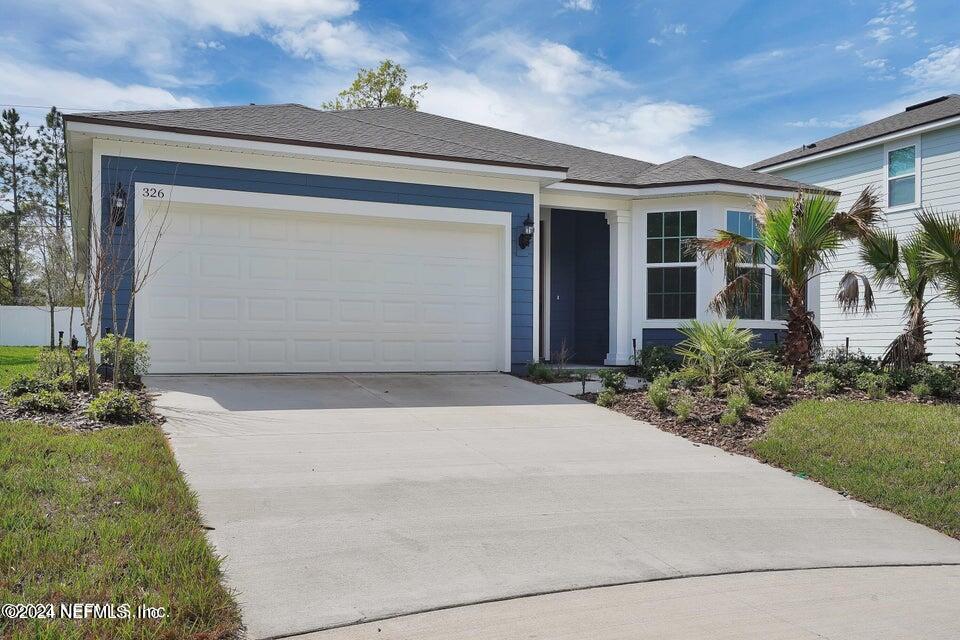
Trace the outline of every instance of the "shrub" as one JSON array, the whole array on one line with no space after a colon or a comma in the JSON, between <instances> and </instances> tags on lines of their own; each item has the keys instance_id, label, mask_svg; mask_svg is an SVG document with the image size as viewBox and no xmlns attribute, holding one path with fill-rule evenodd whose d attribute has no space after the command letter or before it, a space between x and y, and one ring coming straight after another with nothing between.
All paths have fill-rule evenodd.
<instances>
[{"instance_id":1,"label":"shrub","mask_svg":"<svg viewBox=\"0 0 960 640\"><path fill-rule=\"evenodd\" d=\"M830 373L825 371L819 371L808 374L805 378L803 382L819 396L825 396L834 393L837 389L839 385L837 378Z\"/></svg>"},{"instance_id":2,"label":"shrub","mask_svg":"<svg viewBox=\"0 0 960 640\"><path fill-rule=\"evenodd\" d=\"M917 370L914 368L892 368L887 372L890 388L898 390L909 389L914 383L918 382Z\"/></svg>"},{"instance_id":3,"label":"shrub","mask_svg":"<svg viewBox=\"0 0 960 640\"><path fill-rule=\"evenodd\" d=\"M146 341L139 341L124 337L119 337L119 363L114 362L117 335L109 335L97 340L96 348L101 358L102 363L115 369L117 373L117 379L120 384L133 384L137 382L139 377L148 373L150 364L149 345Z\"/></svg>"},{"instance_id":4,"label":"shrub","mask_svg":"<svg viewBox=\"0 0 960 640\"><path fill-rule=\"evenodd\" d=\"M678 329L686 337L676 348L676 352L683 357L684 365L699 371L704 380L715 389L722 383L739 377L749 365L766 357L763 351L752 348L751 344L756 336L748 329L738 329L735 319L726 324L714 322L704 323L694 320Z\"/></svg>"},{"instance_id":5,"label":"shrub","mask_svg":"<svg viewBox=\"0 0 960 640\"><path fill-rule=\"evenodd\" d=\"M10 399L10 404L15 408L41 412L54 413L66 412L70 409L71 403L65 394L61 391L45 389L35 393L26 393Z\"/></svg>"},{"instance_id":6,"label":"shrub","mask_svg":"<svg viewBox=\"0 0 960 640\"><path fill-rule=\"evenodd\" d=\"M141 406L136 395L128 391L120 389L114 389L102 393L92 400L85 412L89 417L98 421L125 424L133 422L142 416Z\"/></svg>"},{"instance_id":7,"label":"shrub","mask_svg":"<svg viewBox=\"0 0 960 640\"><path fill-rule=\"evenodd\" d=\"M719 419L719 425L726 427L731 427L736 425L740 421L736 413L728 409L722 413Z\"/></svg>"},{"instance_id":8,"label":"shrub","mask_svg":"<svg viewBox=\"0 0 960 640\"><path fill-rule=\"evenodd\" d=\"M543 362L534 362L529 364L527 372L530 379L539 382L543 382L547 383L555 381L556 378L553 370Z\"/></svg>"},{"instance_id":9,"label":"shrub","mask_svg":"<svg viewBox=\"0 0 960 640\"><path fill-rule=\"evenodd\" d=\"M664 374L678 369L680 365L680 359L671 349L661 346L648 346L638 351L631 357L637 374L640 378L651 381Z\"/></svg>"},{"instance_id":10,"label":"shrub","mask_svg":"<svg viewBox=\"0 0 960 640\"><path fill-rule=\"evenodd\" d=\"M620 393L625 389L626 383L626 376L624 372L613 369L602 369L597 372L604 389L611 389L616 393Z\"/></svg>"},{"instance_id":11,"label":"shrub","mask_svg":"<svg viewBox=\"0 0 960 640\"><path fill-rule=\"evenodd\" d=\"M40 349L37 355L37 372L40 377L47 379L55 379L65 372L69 372L70 368L70 356L68 350L64 348L52 348L45 347Z\"/></svg>"},{"instance_id":12,"label":"shrub","mask_svg":"<svg viewBox=\"0 0 960 640\"><path fill-rule=\"evenodd\" d=\"M937 397L943 398L951 396L956 391L957 385L957 380L953 372L948 368L931 364L925 364L915 367L915 374L918 382L922 382L929 386L931 394Z\"/></svg>"},{"instance_id":13,"label":"shrub","mask_svg":"<svg viewBox=\"0 0 960 640\"><path fill-rule=\"evenodd\" d=\"M919 382L912 385L910 389L912 393L920 398L926 398L932 395L932 389L927 383Z\"/></svg>"},{"instance_id":14,"label":"shrub","mask_svg":"<svg viewBox=\"0 0 960 640\"><path fill-rule=\"evenodd\" d=\"M694 408L694 402L692 396L688 393L685 392L680 394L674 402L673 411L681 422L686 422L688 419Z\"/></svg>"},{"instance_id":15,"label":"shrub","mask_svg":"<svg viewBox=\"0 0 960 640\"><path fill-rule=\"evenodd\" d=\"M88 368L86 363L77 363L76 372L77 391L87 391L88 383ZM54 380L56 387L63 391L73 391L73 385L71 375L69 369Z\"/></svg>"},{"instance_id":16,"label":"shrub","mask_svg":"<svg viewBox=\"0 0 960 640\"><path fill-rule=\"evenodd\" d=\"M732 393L727 399L727 412L733 412L739 419L745 416L750 405L750 399L745 394L739 393Z\"/></svg>"},{"instance_id":17,"label":"shrub","mask_svg":"<svg viewBox=\"0 0 960 640\"><path fill-rule=\"evenodd\" d=\"M759 375L760 380L773 391L774 394L781 398L785 397L789 392L793 383L792 371L788 368L777 366L771 366L762 369Z\"/></svg>"},{"instance_id":18,"label":"shrub","mask_svg":"<svg viewBox=\"0 0 960 640\"><path fill-rule=\"evenodd\" d=\"M612 406L616 398L616 393L613 389L607 388L603 388L599 393L596 399L596 405L604 407L608 407Z\"/></svg>"},{"instance_id":19,"label":"shrub","mask_svg":"<svg viewBox=\"0 0 960 640\"><path fill-rule=\"evenodd\" d=\"M672 378L678 386L689 389L695 388L703 384L703 377L701 373L698 369L690 367L685 367L673 373Z\"/></svg>"},{"instance_id":20,"label":"shrub","mask_svg":"<svg viewBox=\"0 0 960 640\"><path fill-rule=\"evenodd\" d=\"M871 399L881 399L886 396L888 384L888 377L883 374L864 372L857 376L855 382L856 388L866 392Z\"/></svg>"},{"instance_id":21,"label":"shrub","mask_svg":"<svg viewBox=\"0 0 960 640\"><path fill-rule=\"evenodd\" d=\"M25 394L34 394L43 391L53 391L54 385L51 381L40 378L34 374L19 374L11 380L6 389L7 394L10 398L21 396Z\"/></svg>"},{"instance_id":22,"label":"shrub","mask_svg":"<svg viewBox=\"0 0 960 640\"><path fill-rule=\"evenodd\" d=\"M764 390L760 385L757 376L751 373L748 373L743 375L741 382L743 392L752 404L760 404L764 398Z\"/></svg>"},{"instance_id":23,"label":"shrub","mask_svg":"<svg viewBox=\"0 0 960 640\"><path fill-rule=\"evenodd\" d=\"M815 365L814 370L829 373L844 386L853 387L856 379L861 373L877 373L881 369L879 360L869 357L861 351L848 353L840 349L835 349L824 355L820 362Z\"/></svg>"},{"instance_id":24,"label":"shrub","mask_svg":"<svg viewBox=\"0 0 960 640\"><path fill-rule=\"evenodd\" d=\"M647 393L647 396L652 405L660 411L664 411L668 408L670 401L670 378L667 376L661 376L651 383Z\"/></svg>"}]
</instances>

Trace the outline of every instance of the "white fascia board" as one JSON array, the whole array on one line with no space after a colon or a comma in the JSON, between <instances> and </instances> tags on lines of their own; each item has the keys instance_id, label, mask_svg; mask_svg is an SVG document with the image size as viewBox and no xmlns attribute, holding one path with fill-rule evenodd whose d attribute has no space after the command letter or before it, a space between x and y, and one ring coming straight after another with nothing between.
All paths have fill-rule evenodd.
<instances>
[{"instance_id":1,"label":"white fascia board","mask_svg":"<svg viewBox=\"0 0 960 640\"><path fill-rule=\"evenodd\" d=\"M909 137L958 124L960 124L960 115L935 122L922 125L855 143L816 153L793 160L787 161L755 170L764 173L769 173L786 169L844 154L861 149L887 143Z\"/></svg>"},{"instance_id":2,"label":"white fascia board","mask_svg":"<svg viewBox=\"0 0 960 640\"><path fill-rule=\"evenodd\" d=\"M595 185L587 185L575 183L556 183L544 188L544 193L567 193L590 197L616 197L636 199L645 199L678 196L722 194L732 194L752 196L761 195L768 197L789 197L797 192L793 189L785 187L781 188L769 187L765 188L723 183L693 184L658 187L636 187L632 188Z\"/></svg>"},{"instance_id":3,"label":"white fascia board","mask_svg":"<svg viewBox=\"0 0 960 640\"><path fill-rule=\"evenodd\" d=\"M604 197L636 197L640 192L639 188L631 187L621 187L602 185L587 184L563 182L556 182L544 188L544 192L573 193L583 196Z\"/></svg>"},{"instance_id":4,"label":"white fascia board","mask_svg":"<svg viewBox=\"0 0 960 640\"><path fill-rule=\"evenodd\" d=\"M385 153L366 152L281 143L218 137L211 135L187 134L93 123L67 121L67 131L105 138L163 144L180 145L273 155L293 155L323 160L389 166L415 169L464 173L489 176L539 180L543 184L549 184L566 178L566 171L517 167L472 162L435 159Z\"/></svg>"}]
</instances>

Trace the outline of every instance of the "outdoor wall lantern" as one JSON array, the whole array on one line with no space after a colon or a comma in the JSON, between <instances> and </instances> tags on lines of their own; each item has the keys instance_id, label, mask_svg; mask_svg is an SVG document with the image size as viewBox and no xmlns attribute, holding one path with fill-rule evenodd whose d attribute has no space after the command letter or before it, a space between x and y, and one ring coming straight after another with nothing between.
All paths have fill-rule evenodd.
<instances>
[{"instance_id":1,"label":"outdoor wall lantern","mask_svg":"<svg viewBox=\"0 0 960 640\"><path fill-rule=\"evenodd\" d=\"M533 238L535 229L534 228L534 223L529 214L523 222L523 227L518 239L518 244L521 249L527 248L530 244Z\"/></svg>"},{"instance_id":2,"label":"outdoor wall lantern","mask_svg":"<svg viewBox=\"0 0 960 640\"><path fill-rule=\"evenodd\" d=\"M111 197L110 207L111 213L111 219L116 227L123 225L126 205L126 193L122 185L119 182Z\"/></svg>"}]
</instances>

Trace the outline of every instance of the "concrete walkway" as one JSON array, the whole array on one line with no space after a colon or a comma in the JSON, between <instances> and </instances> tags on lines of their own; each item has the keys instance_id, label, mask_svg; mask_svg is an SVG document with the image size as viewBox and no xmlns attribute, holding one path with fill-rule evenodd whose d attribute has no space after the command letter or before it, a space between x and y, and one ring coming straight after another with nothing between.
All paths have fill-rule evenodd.
<instances>
[{"instance_id":1,"label":"concrete walkway","mask_svg":"<svg viewBox=\"0 0 960 640\"><path fill-rule=\"evenodd\" d=\"M176 455L199 499L216 549L226 556L227 581L237 589L251 638L304 632L374 618L514 596L669 577L768 569L905 564L960 563L960 542L749 459L694 444L618 414L505 375L415 375L152 377L147 383L158 391Z\"/></svg>"},{"instance_id":2,"label":"concrete walkway","mask_svg":"<svg viewBox=\"0 0 960 640\"><path fill-rule=\"evenodd\" d=\"M960 598L960 567L897 567L806 570L685 578L675 580L582 590L461 607L357 625L301 636L302 640L448 640L453 637L474 640L639 640L686 640L697 639L722 640L956 640L960 631L957 609Z\"/></svg>"}]
</instances>

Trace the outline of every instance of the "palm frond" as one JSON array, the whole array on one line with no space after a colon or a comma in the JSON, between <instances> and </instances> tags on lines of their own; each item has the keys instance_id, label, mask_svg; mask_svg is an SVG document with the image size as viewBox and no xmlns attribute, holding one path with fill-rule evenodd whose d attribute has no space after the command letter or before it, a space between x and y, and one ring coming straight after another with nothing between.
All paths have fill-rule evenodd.
<instances>
[{"instance_id":1,"label":"palm frond","mask_svg":"<svg viewBox=\"0 0 960 640\"><path fill-rule=\"evenodd\" d=\"M923 208L917 217L922 231L924 247L922 261L934 271L935 277L939 280L947 294L956 304L960 304L960 217L956 214L947 214Z\"/></svg>"},{"instance_id":2,"label":"palm frond","mask_svg":"<svg viewBox=\"0 0 960 640\"><path fill-rule=\"evenodd\" d=\"M736 309L742 305L746 305L748 301L753 281L751 276L752 270L748 269L741 274L728 279L727 285L720 290L709 304L709 308L713 311L722 316L726 315L728 311Z\"/></svg>"},{"instance_id":3,"label":"palm frond","mask_svg":"<svg viewBox=\"0 0 960 640\"><path fill-rule=\"evenodd\" d=\"M756 256L755 241L740 234L724 230L716 230L716 236L709 238L692 238L686 241L685 248L696 253L704 262L709 263L719 260L723 262L727 273L734 273L737 265L749 262L753 263Z\"/></svg>"},{"instance_id":4,"label":"palm frond","mask_svg":"<svg viewBox=\"0 0 960 640\"><path fill-rule=\"evenodd\" d=\"M836 297L842 312L858 311L861 304L861 286L863 290L862 301L864 312L869 313L874 309L875 301L869 278L861 273L853 271L847 271L841 279Z\"/></svg>"},{"instance_id":5,"label":"palm frond","mask_svg":"<svg viewBox=\"0 0 960 640\"><path fill-rule=\"evenodd\" d=\"M896 235L891 229L877 231L861 239L860 246L860 260L874 271L874 282L878 287L882 287L888 282L896 279L899 274L901 263L901 254L899 241Z\"/></svg>"},{"instance_id":6,"label":"palm frond","mask_svg":"<svg viewBox=\"0 0 960 640\"><path fill-rule=\"evenodd\" d=\"M862 238L872 233L881 220L882 216L882 210L876 188L871 185L863 189L858 198L846 212L838 212L833 217L832 225L843 239Z\"/></svg>"}]
</instances>

